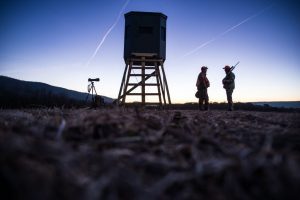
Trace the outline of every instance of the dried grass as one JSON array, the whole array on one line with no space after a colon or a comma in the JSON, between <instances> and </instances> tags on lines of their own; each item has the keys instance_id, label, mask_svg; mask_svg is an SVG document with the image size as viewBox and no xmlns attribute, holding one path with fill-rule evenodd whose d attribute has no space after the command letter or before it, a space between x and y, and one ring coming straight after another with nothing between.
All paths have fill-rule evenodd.
<instances>
[{"instance_id":1,"label":"dried grass","mask_svg":"<svg viewBox=\"0 0 300 200\"><path fill-rule=\"evenodd\" d=\"M43 109L35 110L0 110L0 185L3 199L85 199L89 200L100 199L219 199L292 199L298 196L298 188L300 184L300 121L299 114L295 113L233 112L217 111L204 112L192 111L164 111L129 109L107 109L97 110L81 109L77 110Z\"/></svg>"}]
</instances>

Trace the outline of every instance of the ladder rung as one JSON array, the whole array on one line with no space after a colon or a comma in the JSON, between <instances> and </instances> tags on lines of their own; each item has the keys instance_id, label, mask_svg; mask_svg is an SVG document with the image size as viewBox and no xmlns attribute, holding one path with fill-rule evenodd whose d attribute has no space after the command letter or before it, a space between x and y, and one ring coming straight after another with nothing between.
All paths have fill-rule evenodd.
<instances>
[{"instance_id":1,"label":"ladder rung","mask_svg":"<svg viewBox=\"0 0 300 200\"><path fill-rule=\"evenodd\" d=\"M144 84L140 84L139 85L151 86L159 86L159 84L155 83L146 83ZM138 84L138 83L128 83L128 86L133 86L138 85Z\"/></svg>"},{"instance_id":2,"label":"ladder rung","mask_svg":"<svg viewBox=\"0 0 300 200\"><path fill-rule=\"evenodd\" d=\"M129 76L144 76L141 74L129 74ZM155 72L154 74L145 74L145 76L156 76Z\"/></svg>"},{"instance_id":3,"label":"ladder rung","mask_svg":"<svg viewBox=\"0 0 300 200\"><path fill-rule=\"evenodd\" d=\"M142 95L142 93L129 93L126 95ZM159 93L145 93L145 95L154 95L152 96L156 95L159 95Z\"/></svg>"}]
</instances>

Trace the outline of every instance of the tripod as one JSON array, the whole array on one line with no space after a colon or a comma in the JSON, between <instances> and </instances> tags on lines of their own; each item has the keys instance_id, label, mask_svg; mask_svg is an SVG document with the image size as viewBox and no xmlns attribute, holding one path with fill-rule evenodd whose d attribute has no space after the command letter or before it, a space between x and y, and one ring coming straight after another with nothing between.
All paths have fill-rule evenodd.
<instances>
[{"instance_id":1,"label":"tripod","mask_svg":"<svg viewBox=\"0 0 300 200\"><path fill-rule=\"evenodd\" d=\"M85 101L86 103L90 94L91 91L92 103L95 104L96 103L96 99L97 93L95 88L94 83L92 80L91 82L88 86L88 93Z\"/></svg>"}]
</instances>

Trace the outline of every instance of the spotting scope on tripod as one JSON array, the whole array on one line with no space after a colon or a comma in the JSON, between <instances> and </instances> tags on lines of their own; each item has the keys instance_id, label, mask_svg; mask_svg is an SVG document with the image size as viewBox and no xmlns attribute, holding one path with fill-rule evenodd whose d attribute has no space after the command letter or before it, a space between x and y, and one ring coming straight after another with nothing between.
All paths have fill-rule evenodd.
<instances>
[{"instance_id":1,"label":"spotting scope on tripod","mask_svg":"<svg viewBox=\"0 0 300 200\"><path fill-rule=\"evenodd\" d=\"M90 94L91 96L93 105L94 104L96 104L97 96L96 88L95 87L94 82L98 82L101 80L98 78L93 78L95 79L89 78L88 77L88 82L91 82L89 83L87 88L88 92L85 102L87 102L89 97Z\"/></svg>"}]
</instances>

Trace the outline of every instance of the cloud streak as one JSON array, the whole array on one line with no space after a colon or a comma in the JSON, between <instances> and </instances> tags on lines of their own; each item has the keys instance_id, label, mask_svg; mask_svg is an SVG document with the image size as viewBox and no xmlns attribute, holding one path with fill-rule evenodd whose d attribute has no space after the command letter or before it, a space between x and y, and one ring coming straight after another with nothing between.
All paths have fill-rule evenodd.
<instances>
[{"instance_id":1,"label":"cloud streak","mask_svg":"<svg viewBox=\"0 0 300 200\"><path fill-rule=\"evenodd\" d=\"M200 45L194 49L190 51L185 54L184 54L183 58L193 54L195 53L204 47L215 41L230 32L247 22L257 17L263 13L267 10L271 8L274 4L272 2L272 4L263 9L256 13L243 20L237 24L229 28L223 32L209 40Z\"/></svg>"},{"instance_id":2,"label":"cloud streak","mask_svg":"<svg viewBox=\"0 0 300 200\"><path fill-rule=\"evenodd\" d=\"M96 49L93 54L90 58L86 64L86 66L90 66L89 65L94 58L97 54L99 50L103 44L107 37L117 24L119 21L122 14L130 1L131 0L127 0L122 7L115 21L114 22L106 32L102 38Z\"/></svg>"}]
</instances>

